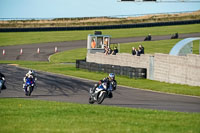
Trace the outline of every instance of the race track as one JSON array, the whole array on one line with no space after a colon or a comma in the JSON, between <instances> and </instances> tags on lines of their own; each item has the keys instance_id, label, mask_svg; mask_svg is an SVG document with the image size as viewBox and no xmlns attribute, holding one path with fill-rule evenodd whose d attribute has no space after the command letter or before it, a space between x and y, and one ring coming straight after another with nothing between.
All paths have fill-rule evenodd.
<instances>
[{"instance_id":1,"label":"race track","mask_svg":"<svg viewBox=\"0 0 200 133\"><path fill-rule=\"evenodd\" d=\"M23 77L28 70L14 66L10 65L0 65L0 70L3 70L7 80L7 89L2 91L0 98L25 98L38 99L54 101L60 101L71 102L75 103L88 104L88 99L89 97L88 92L90 87L92 87L95 82L93 81L60 75L43 72L37 72L38 75L37 88L33 91L32 96L28 97L24 95L24 92L22 88L22 81ZM131 88L119 86L116 91L114 91L112 99L105 99L102 105L111 105L124 107L143 108L151 109L166 110L176 111L183 112L200 112L200 98L185 96L160 93L142 90Z\"/></svg>"},{"instance_id":2,"label":"race track","mask_svg":"<svg viewBox=\"0 0 200 133\"><path fill-rule=\"evenodd\" d=\"M88 104L88 99L89 97L88 92L90 87L92 87L95 82L90 80L82 79L66 76L54 74L43 72L37 72L38 74L37 88L33 92L31 97L25 96L22 87L22 81L23 77L28 70L26 69L17 67L12 65L0 64L0 70L5 74L7 81L7 89L2 91L0 98L26 98L47 100L54 101L60 101L78 103L84 104ZM105 99L102 105L119 106L123 107L142 108L163 110L177 111L180 112L200 112L200 97L194 97L178 95L168 94L149 91L119 86L118 86L117 90L113 92L113 99ZM82 48L86 47L86 41L75 41L73 42L51 43L28 45L17 46L3 47L8 49L9 53L6 53L6 56L0 56L0 60L38 60L47 61L48 56L55 51L51 48L56 46L60 47L60 51L62 51L77 48ZM36 50L38 46L44 47L44 51L41 50L41 55L40 53L37 57L34 53L30 54L32 49ZM138 40L143 38L124 38L122 39L113 39L112 42L115 43L115 41L121 43L120 41L126 40L127 41L133 41L132 39ZM19 51L15 53L16 49L21 47L25 48L27 53L19 57ZM0 49L4 49L1 46Z\"/></svg>"},{"instance_id":3,"label":"race track","mask_svg":"<svg viewBox=\"0 0 200 133\"><path fill-rule=\"evenodd\" d=\"M42 61L48 61L48 56L54 54L55 48L56 47L58 48L58 52L74 49L79 48L86 48L87 46L87 41L85 40L79 40L81 41L62 42L43 43L39 44L27 45L22 45L10 46L0 47L0 49L1 53L4 49L5 51L5 55L1 54L0 55L0 60L23 60ZM111 43L125 43L143 41L144 39L144 37L131 37L127 38L117 38L111 39ZM200 33L194 33L190 34L179 34L179 38L196 37L200 37ZM165 40L170 39L171 36L170 35L167 35L163 36L152 36L152 41L157 40ZM38 55L37 51L38 47L40 49L40 53ZM20 50L23 49L23 53L24 54L20 55Z\"/></svg>"}]
</instances>

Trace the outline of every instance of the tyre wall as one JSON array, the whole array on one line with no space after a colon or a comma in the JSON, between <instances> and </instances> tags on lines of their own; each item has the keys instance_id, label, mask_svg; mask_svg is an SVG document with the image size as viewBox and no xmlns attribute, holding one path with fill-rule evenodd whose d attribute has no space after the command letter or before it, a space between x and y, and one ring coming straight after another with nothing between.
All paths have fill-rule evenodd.
<instances>
[{"instance_id":1,"label":"tyre wall","mask_svg":"<svg viewBox=\"0 0 200 133\"><path fill-rule=\"evenodd\" d=\"M94 62L100 64L109 64L119 66L129 67L138 68L142 68L146 69L146 77L148 78L149 69L148 64L149 66L149 59L150 55L147 54L139 56L132 56L131 54L123 53L115 55L106 55L102 53L98 53L92 54L88 53L87 56L87 62Z\"/></svg>"},{"instance_id":2,"label":"tyre wall","mask_svg":"<svg viewBox=\"0 0 200 133\"><path fill-rule=\"evenodd\" d=\"M76 68L86 69L90 71L98 72L111 73L116 73L114 74L119 75L128 76L130 78L146 78L146 68L138 68L127 66L123 66L107 64L100 64L92 62L87 62L84 60L76 60Z\"/></svg>"}]
</instances>

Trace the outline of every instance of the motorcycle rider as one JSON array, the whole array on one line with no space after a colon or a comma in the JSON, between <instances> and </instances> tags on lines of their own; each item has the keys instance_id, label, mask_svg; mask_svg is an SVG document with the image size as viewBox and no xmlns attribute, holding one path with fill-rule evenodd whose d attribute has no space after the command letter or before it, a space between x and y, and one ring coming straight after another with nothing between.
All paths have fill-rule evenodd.
<instances>
[{"instance_id":1,"label":"motorcycle rider","mask_svg":"<svg viewBox=\"0 0 200 133\"><path fill-rule=\"evenodd\" d=\"M100 85L102 85L100 84L105 82L107 85L106 84L107 88L105 89L107 89L109 93L108 92L108 97L111 98L112 98L112 91L116 90L117 85L117 81L115 79L115 74L114 73L110 73L107 78L106 76L104 79L100 80L98 84L95 84L95 85L92 90L93 90L93 94L95 92L96 88Z\"/></svg>"},{"instance_id":2,"label":"motorcycle rider","mask_svg":"<svg viewBox=\"0 0 200 133\"><path fill-rule=\"evenodd\" d=\"M5 82L5 78L4 73L3 75L0 71L0 94L2 89L6 89Z\"/></svg>"},{"instance_id":3,"label":"motorcycle rider","mask_svg":"<svg viewBox=\"0 0 200 133\"><path fill-rule=\"evenodd\" d=\"M26 90L25 91L26 88L25 84L28 77L29 78L33 79L33 81L36 81L37 79L35 71L31 70L29 70L28 73L26 73L25 77L23 79L24 83L23 84L23 88L25 92Z\"/></svg>"}]
</instances>

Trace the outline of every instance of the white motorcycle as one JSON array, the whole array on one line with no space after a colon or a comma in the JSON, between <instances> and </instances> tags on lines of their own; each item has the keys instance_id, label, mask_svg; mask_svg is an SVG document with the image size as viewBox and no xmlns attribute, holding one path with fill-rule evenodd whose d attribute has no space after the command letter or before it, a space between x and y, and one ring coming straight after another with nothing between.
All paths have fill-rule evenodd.
<instances>
[{"instance_id":1,"label":"white motorcycle","mask_svg":"<svg viewBox=\"0 0 200 133\"><path fill-rule=\"evenodd\" d=\"M3 76L1 80L0 78L0 94L1 92L2 89L6 89L5 82L5 78Z\"/></svg>"},{"instance_id":2,"label":"white motorcycle","mask_svg":"<svg viewBox=\"0 0 200 133\"><path fill-rule=\"evenodd\" d=\"M90 95L89 99L89 103L92 104L96 102L99 104L101 104L104 100L106 98L112 98L112 89L111 85L112 86L111 84L110 86L107 90L107 83L106 82L102 83L101 83L98 87L96 83L95 86L96 87L90 88L89 95Z\"/></svg>"}]
</instances>

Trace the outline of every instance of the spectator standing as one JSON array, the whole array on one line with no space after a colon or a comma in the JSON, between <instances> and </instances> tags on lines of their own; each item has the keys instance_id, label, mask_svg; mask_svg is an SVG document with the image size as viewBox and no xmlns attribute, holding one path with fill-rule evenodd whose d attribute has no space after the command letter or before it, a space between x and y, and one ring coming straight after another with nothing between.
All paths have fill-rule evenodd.
<instances>
[{"instance_id":1,"label":"spectator standing","mask_svg":"<svg viewBox=\"0 0 200 133\"><path fill-rule=\"evenodd\" d=\"M112 52L112 55L116 55L118 52L118 50L116 46Z\"/></svg>"},{"instance_id":2,"label":"spectator standing","mask_svg":"<svg viewBox=\"0 0 200 133\"><path fill-rule=\"evenodd\" d=\"M111 54L112 53L112 49L110 48L108 48L108 54Z\"/></svg>"},{"instance_id":3,"label":"spectator standing","mask_svg":"<svg viewBox=\"0 0 200 133\"><path fill-rule=\"evenodd\" d=\"M95 38L94 40L93 38L91 45L92 48L95 48L96 46Z\"/></svg>"},{"instance_id":4,"label":"spectator standing","mask_svg":"<svg viewBox=\"0 0 200 133\"><path fill-rule=\"evenodd\" d=\"M107 56L109 51L109 50L107 46L104 46L104 52Z\"/></svg>"},{"instance_id":5,"label":"spectator standing","mask_svg":"<svg viewBox=\"0 0 200 133\"><path fill-rule=\"evenodd\" d=\"M104 41L104 46L107 46L108 48L108 38L105 38Z\"/></svg>"},{"instance_id":6,"label":"spectator standing","mask_svg":"<svg viewBox=\"0 0 200 133\"><path fill-rule=\"evenodd\" d=\"M138 52L137 56L141 56L139 55L142 54L142 51L140 47L138 48Z\"/></svg>"},{"instance_id":7,"label":"spectator standing","mask_svg":"<svg viewBox=\"0 0 200 133\"><path fill-rule=\"evenodd\" d=\"M140 54L144 54L144 47L141 45L140 44L138 50Z\"/></svg>"},{"instance_id":8,"label":"spectator standing","mask_svg":"<svg viewBox=\"0 0 200 133\"><path fill-rule=\"evenodd\" d=\"M138 52L136 48L134 47L132 47L132 55L138 55Z\"/></svg>"}]
</instances>

